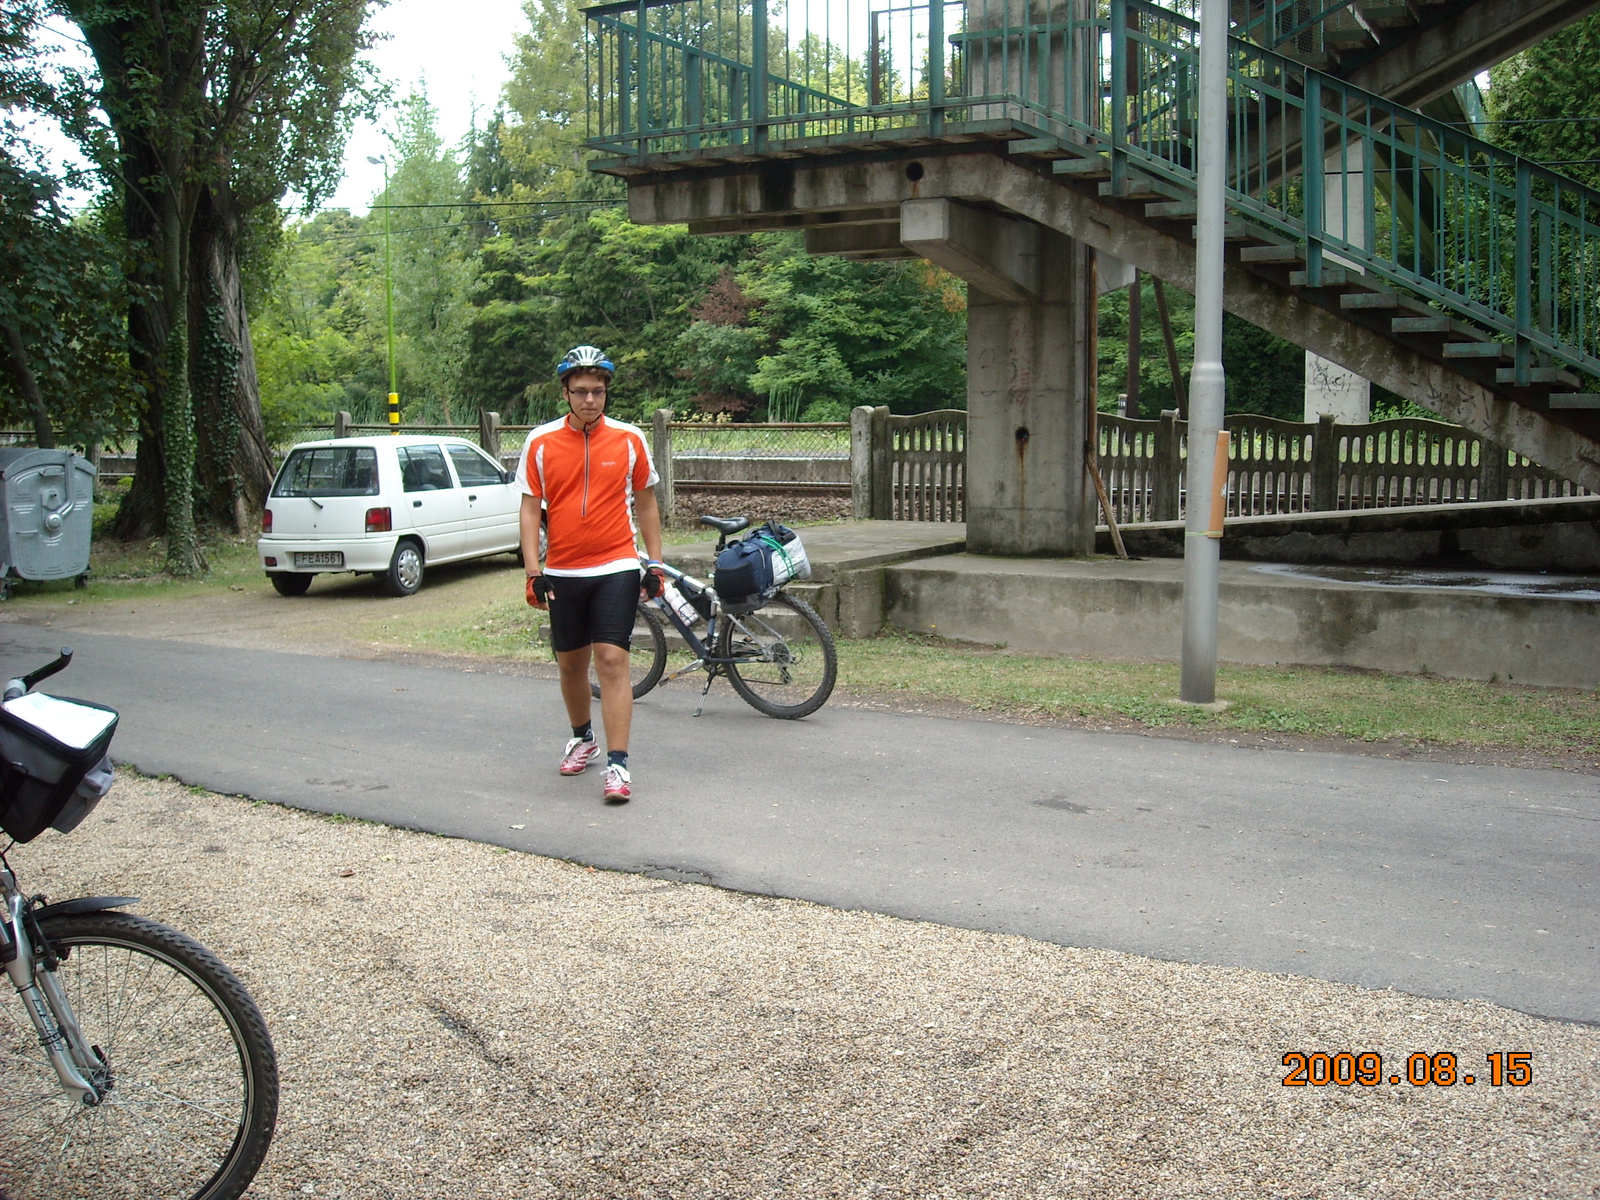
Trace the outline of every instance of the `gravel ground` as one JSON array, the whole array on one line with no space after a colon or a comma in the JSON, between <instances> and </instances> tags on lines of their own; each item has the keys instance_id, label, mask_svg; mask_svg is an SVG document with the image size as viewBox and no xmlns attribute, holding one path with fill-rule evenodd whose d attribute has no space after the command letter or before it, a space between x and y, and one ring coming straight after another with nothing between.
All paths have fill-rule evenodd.
<instances>
[{"instance_id":1,"label":"gravel ground","mask_svg":"<svg viewBox=\"0 0 1600 1200\"><path fill-rule=\"evenodd\" d=\"M698 514L729 515L749 515L757 524L773 517L786 523L833 521L848 520L852 514L852 500L848 494L795 491L785 492L762 492L696 491L691 486L680 484L675 489L676 514L672 528L701 528L698 524Z\"/></svg>"},{"instance_id":2,"label":"gravel ground","mask_svg":"<svg viewBox=\"0 0 1600 1200\"><path fill-rule=\"evenodd\" d=\"M87 892L141 894L139 910L200 937L236 969L259 1000L277 1040L285 1087L277 1140L251 1195L364 1198L569 1197L1591 1197L1600 1194L1600 1030L1542 1021L1486 1004L1433 1001L1290 976L1162 962L585 868L478 844L336 820L129 776L71 840L51 833L11 855L25 885L60 897ZM1281 1087L1285 1050L1379 1050L1392 1070L1413 1050L1458 1052L1465 1072L1495 1049L1532 1051L1536 1078L1529 1087Z\"/></svg>"}]
</instances>

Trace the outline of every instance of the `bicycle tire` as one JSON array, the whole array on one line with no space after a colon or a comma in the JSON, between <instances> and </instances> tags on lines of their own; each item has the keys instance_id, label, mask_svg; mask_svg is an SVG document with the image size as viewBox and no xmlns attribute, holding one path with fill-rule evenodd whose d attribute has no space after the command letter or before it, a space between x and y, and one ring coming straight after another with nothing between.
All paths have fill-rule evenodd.
<instances>
[{"instance_id":1,"label":"bicycle tire","mask_svg":"<svg viewBox=\"0 0 1600 1200\"><path fill-rule=\"evenodd\" d=\"M736 693L759 712L780 719L798 719L812 714L828 700L837 678L837 655L832 635L818 614L806 602L781 592L761 609L735 618L726 618L718 636L717 657L730 660L725 669ZM770 621L774 608L787 611L799 619L803 631L799 637L786 637ZM820 673L811 669L815 659L820 659ZM814 654L806 645L807 641L816 645Z\"/></svg>"},{"instance_id":2,"label":"bicycle tire","mask_svg":"<svg viewBox=\"0 0 1600 1200\"><path fill-rule=\"evenodd\" d=\"M275 1053L263 1018L243 985L208 949L174 929L131 914L103 912L52 917L41 922L42 931L62 960L56 973L88 1042L101 1050L112 1084L97 1107L84 1106L62 1090L20 1002L0 1004L0 1094L8 1095L0 1160L8 1165L4 1184L10 1200L151 1200L237 1200L253 1179L270 1145L277 1115L278 1077Z\"/></svg>"},{"instance_id":3,"label":"bicycle tire","mask_svg":"<svg viewBox=\"0 0 1600 1200\"><path fill-rule=\"evenodd\" d=\"M640 602L636 610L636 622L630 638L630 674L634 699L641 698L655 687L663 675L667 661L667 646L665 630L661 619L646 602ZM597 699L602 695L591 658L590 673L591 696ZM642 637L638 628L641 622L645 631Z\"/></svg>"}]
</instances>

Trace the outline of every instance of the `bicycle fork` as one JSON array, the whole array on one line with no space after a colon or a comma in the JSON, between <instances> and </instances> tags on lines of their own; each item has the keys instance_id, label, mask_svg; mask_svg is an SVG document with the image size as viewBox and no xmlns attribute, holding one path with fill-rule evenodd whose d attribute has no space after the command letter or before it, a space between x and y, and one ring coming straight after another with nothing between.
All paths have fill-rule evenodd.
<instances>
[{"instance_id":1,"label":"bicycle fork","mask_svg":"<svg viewBox=\"0 0 1600 1200\"><path fill-rule=\"evenodd\" d=\"M99 1103L103 1094L89 1076L100 1075L105 1063L97 1051L89 1046L54 971L37 969L37 957L26 929L26 902L17 890L14 876L8 870L0 871L0 887L7 901L7 924L14 955L5 964L6 972L22 1000L42 1046L65 1092L89 1107Z\"/></svg>"}]
</instances>

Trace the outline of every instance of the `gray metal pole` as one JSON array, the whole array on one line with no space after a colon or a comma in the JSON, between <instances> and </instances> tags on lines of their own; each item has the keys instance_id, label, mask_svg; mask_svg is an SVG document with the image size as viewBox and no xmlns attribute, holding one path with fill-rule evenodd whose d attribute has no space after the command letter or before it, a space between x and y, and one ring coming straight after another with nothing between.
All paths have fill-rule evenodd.
<instances>
[{"instance_id":1,"label":"gray metal pole","mask_svg":"<svg viewBox=\"0 0 1600 1200\"><path fill-rule=\"evenodd\" d=\"M1211 507L1210 494L1218 429L1222 428L1225 404L1225 378L1221 359L1225 215L1224 191L1227 154L1226 85L1229 10L1227 0L1201 0L1200 38L1195 321L1195 350L1189 392L1186 531L1180 699L1190 703L1209 704L1215 700L1220 542L1206 535Z\"/></svg>"}]
</instances>

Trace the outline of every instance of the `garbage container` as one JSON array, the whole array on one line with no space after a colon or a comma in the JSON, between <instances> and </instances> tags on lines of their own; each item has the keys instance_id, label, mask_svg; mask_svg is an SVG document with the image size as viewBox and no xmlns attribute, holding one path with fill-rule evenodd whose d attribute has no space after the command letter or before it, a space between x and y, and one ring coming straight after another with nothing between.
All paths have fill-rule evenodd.
<instances>
[{"instance_id":1,"label":"garbage container","mask_svg":"<svg viewBox=\"0 0 1600 1200\"><path fill-rule=\"evenodd\" d=\"M47 581L83 576L88 571L93 515L94 465L72 451L29 448L0 449L0 599L8 595L12 579Z\"/></svg>"}]
</instances>

